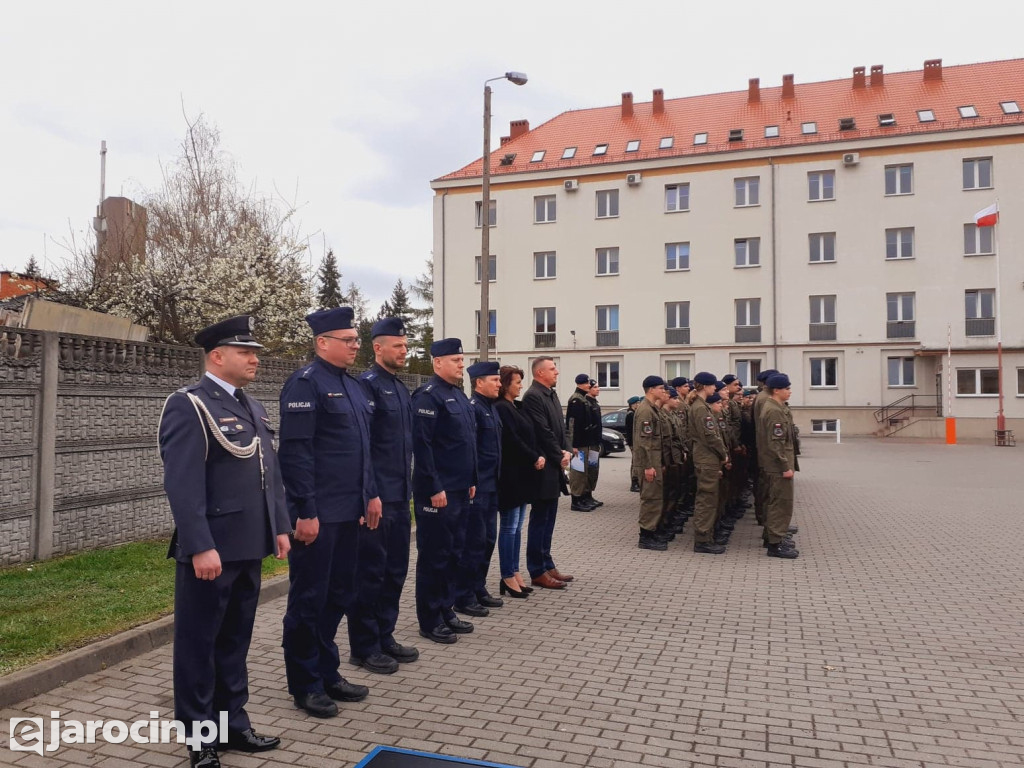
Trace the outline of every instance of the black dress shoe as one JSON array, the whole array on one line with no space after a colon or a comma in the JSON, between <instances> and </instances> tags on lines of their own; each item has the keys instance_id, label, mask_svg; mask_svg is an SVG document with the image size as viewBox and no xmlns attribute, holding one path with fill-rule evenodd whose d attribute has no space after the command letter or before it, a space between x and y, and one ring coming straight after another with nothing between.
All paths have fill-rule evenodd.
<instances>
[{"instance_id":1,"label":"black dress shoe","mask_svg":"<svg viewBox=\"0 0 1024 768\"><path fill-rule=\"evenodd\" d=\"M585 502L591 505L595 508L600 507L604 505L604 503L596 499L592 496L588 496L584 498Z\"/></svg>"},{"instance_id":2,"label":"black dress shoe","mask_svg":"<svg viewBox=\"0 0 1024 768\"><path fill-rule=\"evenodd\" d=\"M717 554L723 554L726 550L725 546L712 542L702 542L694 544L694 553Z\"/></svg>"},{"instance_id":3,"label":"black dress shoe","mask_svg":"<svg viewBox=\"0 0 1024 768\"><path fill-rule=\"evenodd\" d=\"M453 616L453 617L445 619L445 623L451 631L457 634L468 634L474 632L474 627L472 623L465 621Z\"/></svg>"},{"instance_id":4,"label":"black dress shoe","mask_svg":"<svg viewBox=\"0 0 1024 768\"><path fill-rule=\"evenodd\" d=\"M315 717L324 719L333 717L338 714L338 710L337 706L326 693L320 692L312 692L295 696L294 700L296 707L304 710L309 714Z\"/></svg>"},{"instance_id":5,"label":"black dress shoe","mask_svg":"<svg viewBox=\"0 0 1024 768\"><path fill-rule=\"evenodd\" d=\"M206 747L197 751L190 751L189 755L191 768L221 768L221 764L216 749L212 747Z\"/></svg>"},{"instance_id":6,"label":"black dress shoe","mask_svg":"<svg viewBox=\"0 0 1024 768\"><path fill-rule=\"evenodd\" d=\"M456 642L458 638L446 624L442 624L429 631L419 630L419 634L423 637L437 643L446 644L451 644Z\"/></svg>"},{"instance_id":7,"label":"black dress shoe","mask_svg":"<svg viewBox=\"0 0 1024 768\"><path fill-rule=\"evenodd\" d=\"M593 510L593 507L585 504L582 502L576 501L572 502L570 507L571 511L583 511L585 512Z\"/></svg>"},{"instance_id":8,"label":"black dress shoe","mask_svg":"<svg viewBox=\"0 0 1024 768\"><path fill-rule=\"evenodd\" d=\"M490 614L489 609L478 603L471 603L464 605L455 605L454 609L456 612L475 617L486 617Z\"/></svg>"},{"instance_id":9,"label":"black dress shoe","mask_svg":"<svg viewBox=\"0 0 1024 768\"><path fill-rule=\"evenodd\" d=\"M325 693L332 699L337 701L352 702L356 702L364 700L369 695L369 688L365 686L351 683L342 677L338 682L330 685L325 685Z\"/></svg>"},{"instance_id":10,"label":"black dress shoe","mask_svg":"<svg viewBox=\"0 0 1024 768\"><path fill-rule=\"evenodd\" d=\"M403 646L397 643L393 643L382 647L382 652L400 663L412 663L418 660L419 656L419 652L416 648L409 646Z\"/></svg>"},{"instance_id":11,"label":"black dress shoe","mask_svg":"<svg viewBox=\"0 0 1024 768\"><path fill-rule=\"evenodd\" d=\"M382 653L375 653L362 658L355 656L350 656L349 663L355 666L359 666L371 672L379 674L392 674L398 670L398 661L390 656Z\"/></svg>"},{"instance_id":12,"label":"black dress shoe","mask_svg":"<svg viewBox=\"0 0 1024 768\"><path fill-rule=\"evenodd\" d=\"M494 597L488 593L485 593L477 597L480 605L490 608L497 608L501 607L505 604L502 599Z\"/></svg>"},{"instance_id":13,"label":"black dress shoe","mask_svg":"<svg viewBox=\"0 0 1024 768\"><path fill-rule=\"evenodd\" d=\"M280 738L260 735L250 728L243 731L229 731L226 745L222 745L221 749L229 749L252 753L272 750L277 748L280 744Z\"/></svg>"}]
</instances>

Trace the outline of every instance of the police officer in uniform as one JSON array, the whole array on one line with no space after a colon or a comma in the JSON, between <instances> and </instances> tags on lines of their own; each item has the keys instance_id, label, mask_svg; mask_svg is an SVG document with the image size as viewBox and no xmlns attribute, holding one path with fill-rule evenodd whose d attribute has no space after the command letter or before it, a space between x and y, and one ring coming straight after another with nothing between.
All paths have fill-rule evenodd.
<instances>
[{"instance_id":1,"label":"police officer in uniform","mask_svg":"<svg viewBox=\"0 0 1024 768\"><path fill-rule=\"evenodd\" d=\"M652 374L643 380L644 399L639 403L634 416L634 461L640 484L639 540L638 548L659 551L667 550L667 542L658 534L663 508L663 478L664 472L663 443L666 427L659 410L668 395L662 377Z\"/></svg>"},{"instance_id":2,"label":"police officer in uniform","mask_svg":"<svg viewBox=\"0 0 1024 768\"><path fill-rule=\"evenodd\" d=\"M376 673L389 674L397 671L399 663L413 663L419 658L418 649L396 643L394 632L399 612L399 602L408 571L410 550L411 518L409 505L411 497L412 420L411 394L396 374L404 368L407 351L406 330L402 318L389 317L378 320L370 330L376 362L358 378L374 405L371 423L371 457L382 506L381 522L376 530L361 528L358 543L358 566L356 599L348 614L348 630L351 650L350 663Z\"/></svg>"},{"instance_id":3,"label":"police officer in uniform","mask_svg":"<svg viewBox=\"0 0 1024 768\"><path fill-rule=\"evenodd\" d=\"M474 625L457 617L453 611L456 566L463 553L467 509L475 494L477 481L476 422L473 407L462 390L464 359L461 341L455 337L434 341L431 347L434 376L412 395L414 460L413 489L418 554L416 592L417 616L420 635L437 643L449 644L457 641L457 635L472 633Z\"/></svg>"},{"instance_id":4,"label":"police officer in uniform","mask_svg":"<svg viewBox=\"0 0 1024 768\"><path fill-rule=\"evenodd\" d=\"M378 528L382 507L372 463L370 428L373 405L361 384L346 371L354 362L360 344L351 307L317 311L305 317L315 337L315 357L309 365L290 375L281 392L281 462L295 542L289 557L290 590L283 625L283 645L288 687L297 707L318 718L333 717L339 712L334 701L360 701L368 695L366 686L350 684L339 673L340 660L335 637L342 618L348 612L355 598L358 544L361 527Z\"/></svg>"},{"instance_id":5,"label":"police officer in uniform","mask_svg":"<svg viewBox=\"0 0 1024 768\"><path fill-rule=\"evenodd\" d=\"M799 554L788 535L793 510L794 494L794 475L797 468L794 452L793 425L791 414L787 405L791 392L791 382L784 373L775 373L766 380L766 390L768 397L763 403L759 415L762 439L758 442L759 462L765 487L765 527L768 556L794 560Z\"/></svg>"},{"instance_id":6,"label":"police officer in uniform","mask_svg":"<svg viewBox=\"0 0 1024 768\"><path fill-rule=\"evenodd\" d=\"M226 710L228 723L227 748L256 753L278 747L280 739L256 734L244 708L248 698L247 657L261 585L261 559L273 552L280 560L288 556L290 529L281 477L267 411L259 402L244 393L244 386L254 380L259 363L256 351L263 348L253 337L253 318L244 315L227 319L200 331L194 339L205 351L205 375L196 383L175 392L165 402L157 434L164 467L164 484L176 527L167 556L176 559L173 669L175 718L187 725L204 720L218 722L218 713ZM216 747L211 744L190 752L190 765L196 768L220 768Z\"/></svg>"},{"instance_id":7,"label":"police officer in uniform","mask_svg":"<svg viewBox=\"0 0 1024 768\"><path fill-rule=\"evenodd\" d=\"M716 415L709 404L709 400L721 400L715 391L716 377L708 372L700 372L693 378L694 390L697 394L688 410L688 435L693 445L693 458L696 477L696 490L695 511L693 517L694 539L694 552L720 555L726 548L714 541L718 502L719 484L723 468L728 461L728 453L722 438Z\"/></svg>"}]
</instances>

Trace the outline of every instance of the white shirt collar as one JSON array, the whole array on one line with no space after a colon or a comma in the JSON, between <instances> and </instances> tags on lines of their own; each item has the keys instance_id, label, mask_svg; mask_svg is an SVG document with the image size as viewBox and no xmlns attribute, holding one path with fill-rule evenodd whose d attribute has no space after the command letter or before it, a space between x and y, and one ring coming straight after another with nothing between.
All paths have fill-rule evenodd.
<instances>
[{"instance_id":1,"label":"white shirt collar","mask_svg":"<svg viewBox=\"0 0 1024 768\"><path fill-rule=\"evenodd\" d=\"M236 389L236 387L221 379L208 371L204 374L212 380L234 398Z\"/></svg>"}]
</instances>

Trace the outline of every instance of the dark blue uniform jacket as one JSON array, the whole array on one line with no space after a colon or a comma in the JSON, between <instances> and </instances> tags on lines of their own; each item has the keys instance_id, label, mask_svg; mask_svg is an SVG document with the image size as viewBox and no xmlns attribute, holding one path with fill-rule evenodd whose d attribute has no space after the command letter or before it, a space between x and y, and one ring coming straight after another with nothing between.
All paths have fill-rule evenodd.
<instances>
[{"instance_id":1,"label":"dark blue uniform jacket","mask_svg":"<svg viewBox=\"0 0 1024 768\"><path fill-rule=\"evenodd\" d=\"M378 490L382 502L408 502L411 497L412 417L411 395L403 382L396 376L375 363L371 368L360 376L360 380L374 404L371 426L371 455Z\"/></svg>"},{"instance_id":2,"label":"dark blue uniform jacket","mask_svg":"<svg viewBox=\"0 0 1024 768\"><path fill-rule=\"evenodd\" d=\"M465 490L477 484L476 427L473 407L460 387L455 387L434 374L428 383L417 389L412 398L414 450L413 490L416 497L434 496L444 490Z\"/></svg>"},{"instance_id":3,"label":"dark blue uniform jacket","mask_svg":"<svg viewBox=\"0 0 1024 768\"><path fill-rule=\"evenodd\" d=\"M476 419L477 461L477 493L497 493L501 462L502 424L494 408L495 400L487 398L475 392L469 400L474 407Z\"/></svg>"}]
</instances>

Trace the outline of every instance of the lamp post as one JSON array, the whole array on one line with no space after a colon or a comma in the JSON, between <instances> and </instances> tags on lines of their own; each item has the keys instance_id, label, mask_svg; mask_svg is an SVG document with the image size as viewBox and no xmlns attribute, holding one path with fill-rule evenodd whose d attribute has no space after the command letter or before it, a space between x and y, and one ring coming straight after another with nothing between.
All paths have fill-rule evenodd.
<instances>
[{"instance_id":1,"label":"lamp post","mask_svg":"<svg viewBox=\"0 0 1024 768\"><path fill-rule=\"evenodd\" d=\"M481 220L481 247L480 280L481 284L479 333L479 360L488 360L490 351L489 336L489 283L490 275L489 262L490 162L491 88L488 83L500 80L507 80L517 85L524 85L527 81L527 74L510 71L499 77L493 78L485 81L483 127L483 154Z\"/></svg>"}]
</instances>

